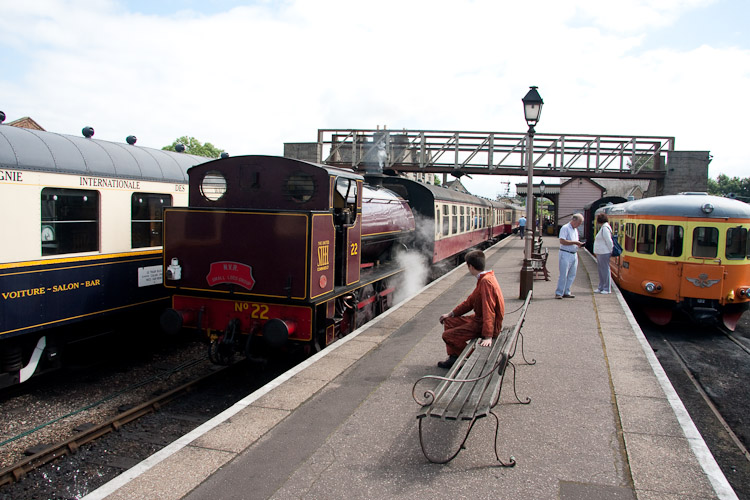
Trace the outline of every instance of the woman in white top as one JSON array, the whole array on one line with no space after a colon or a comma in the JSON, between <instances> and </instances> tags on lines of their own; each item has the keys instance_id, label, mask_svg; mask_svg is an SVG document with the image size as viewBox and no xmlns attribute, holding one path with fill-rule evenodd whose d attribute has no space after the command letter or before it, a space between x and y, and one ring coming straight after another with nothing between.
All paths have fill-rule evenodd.
<instances>
[{"instance_id":1,"label":"woman in white top","mask_svg":"<svg viewBox=\"0 0 750 500\"><path fill-rule=\"evenodd\" d=\"M597 258L599 282L596 293L608 294L611 293L610 283L611 281L609 263L613 247L613 239L611 226L609 225L607 215L601 212L597 216L597 222L602 226L595 237L593 251Z\"/></svg>"}]
</instances>

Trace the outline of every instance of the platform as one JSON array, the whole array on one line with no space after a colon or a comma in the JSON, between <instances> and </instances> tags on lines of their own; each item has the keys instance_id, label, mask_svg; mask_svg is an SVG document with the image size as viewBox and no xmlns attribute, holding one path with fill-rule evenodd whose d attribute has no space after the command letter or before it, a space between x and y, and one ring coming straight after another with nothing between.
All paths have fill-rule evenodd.
<instances>
[{"instance_id":1,"label":"platform","mask_svg":"<svg viewBox=\"0 0 750 500\"><path fill-rule=\"evenodd\" d=\"M532 398L529 405L513 404L512 386L506 383L497 410L500 420L500 458L514 457L518 464L512 468L497 467L492 449L495 425L491 418L478 421L465 448L456 459L444 466L427 462L419 446L416 415L419 408L410 395L415 381L426 374L446 374L435 364L446 357L438 317L464 299L476 284L464 265L424 288L421 292L310 359L122 475L83 498L87 499L260 499L487 498L540 499L672 499L737 498L707 448L666 377L618 291L608 295L593 294L597 279L595 259L581 252L572 299L555 300L558 248L556 237L546 237L552 281L534 280L534 294L523 330L526 356L538 360L535 365L518 364L517 385L519 396ZM494 270L506 298L506 325L514 324L522 301L518 299L523 242L512 236L487 250L487 268Z\"/></svg>"}]
</instances>

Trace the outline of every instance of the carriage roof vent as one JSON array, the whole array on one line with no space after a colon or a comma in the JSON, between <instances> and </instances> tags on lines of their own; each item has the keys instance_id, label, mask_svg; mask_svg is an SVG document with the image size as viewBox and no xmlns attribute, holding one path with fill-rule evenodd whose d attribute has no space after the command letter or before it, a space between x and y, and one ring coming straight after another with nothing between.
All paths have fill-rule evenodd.
<instances>
[{"instance_id":1,"label":"carriage roof vent","mask_svg":"<svg viewBox=\"0 0 750 500\"><path fill-rule=\"evenodd\" d=\"M94 134L94 130L93 127L87 126L82 129L82 135L87 138L91 138Z\"/></svg>"}]
</instances>

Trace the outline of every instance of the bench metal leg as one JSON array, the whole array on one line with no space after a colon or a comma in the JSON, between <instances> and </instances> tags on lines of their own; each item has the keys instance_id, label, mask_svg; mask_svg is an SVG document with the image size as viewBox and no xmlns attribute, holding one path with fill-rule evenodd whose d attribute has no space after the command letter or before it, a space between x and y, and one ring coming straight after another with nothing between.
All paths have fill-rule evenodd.
<instances>
[{"instance_id":1,"label":"bench metal leg","mask_svg":"<svg viewBox=\"0 0 750 500\"><path fill-rule=\"evenodd\" d=\"M519 332L519 336L521 345L521 349L522 357L524 361L527 365L534 365L536 362L536 360L532 358L531 362L526 359L524 349L524 338L523 334L520 330ZM510 356L512 358L515 354L518 343L518 341L517 341Z\"/></svg>"},{"instance_id":2,"label":"bench metal leg","mask_svg":"<svg viewBox=\"0 0 750 500\"><path fill-rule=\"evenodd\" d=\"M512 467L516 465L515 458L511 455L508 462L504 462L499 457L497 445L498 445L499 423L499 419L493 410L490 410L490 414L495 418L495 432L494 449L497 461L504 467Z\"/></svg>"},{"instance_id":3,"label":"bench metal leg","mask_svg":"<svg viewBox=\"0 0 750 500\"><path fill-rule=\"evenodd\" d=\"M530 397L526 397L523 401L518 397L516 390L516 368L512 361L507 362L513 369L513 389L514 395L519 403L524 404L529 404L531 401Z\"/></svg>"},{"instance_id":4,"label":"bench metal leg","mask_svg":"<svg viewBox=\"0 0 750 500\"><path fill-rule=\"evenodd\" d=\"M472 429L477 420L478 419L472 419L464 437L460 445L456 451L448 458L444 460L438 460L431 457L428 453L425 447L423 439L422 423L425 418L419 418L419 435L420 445L422 449L424 455L430 462L440 464L446 464L452 460L459 454L462 449L465 449L465 444Z\"/></svg>"}]
</instances>

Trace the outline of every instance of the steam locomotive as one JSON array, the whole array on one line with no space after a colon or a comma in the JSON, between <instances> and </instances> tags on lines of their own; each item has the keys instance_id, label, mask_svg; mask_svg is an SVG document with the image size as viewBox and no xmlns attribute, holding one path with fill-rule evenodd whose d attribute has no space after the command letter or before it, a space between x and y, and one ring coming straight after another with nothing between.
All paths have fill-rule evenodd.
<instances>
[{"instance_id":1,"label":"steam locomotive","mask_svg":"<svg viewBox=\"0 0 750 500\"><path fill-rule=\"evenodd\" d=\"M708 324L722 324L733 331L739 319L750 304L750 205L739 201L700 193L682 193L678 195L654 197L606 206L597 210L607 214L615 236L624 250L619 257L611 259L610 264L613 278L620 288L637 300L651 321L661 325L669 323L675 312L682 312L696 322Z\"/></svg>"},{"instance_id":2,"label":"steam locomotive","mask_svg":"<svg viewBox=\"0 0 750 500\"><path fill-rule=\"evenodd\" d=\"M211 339L210 356L215 363L228 363L237 352L256 357L268 349L282 349L294 344L314 353L391 307L406 266L398 257L416 251L431 265L459 261L467 249L486 246L506 235L516 217L514 210L500 203L455 191L398 177L378 175L364 176L352 171L288 158L268 156L237 156L201 164L189 170L189 208L167 207L164 216L164 285L172 291L172 307L161 316L162 329L175 334L184 327L202 330Z\"/></svg>"}]
</instances>

